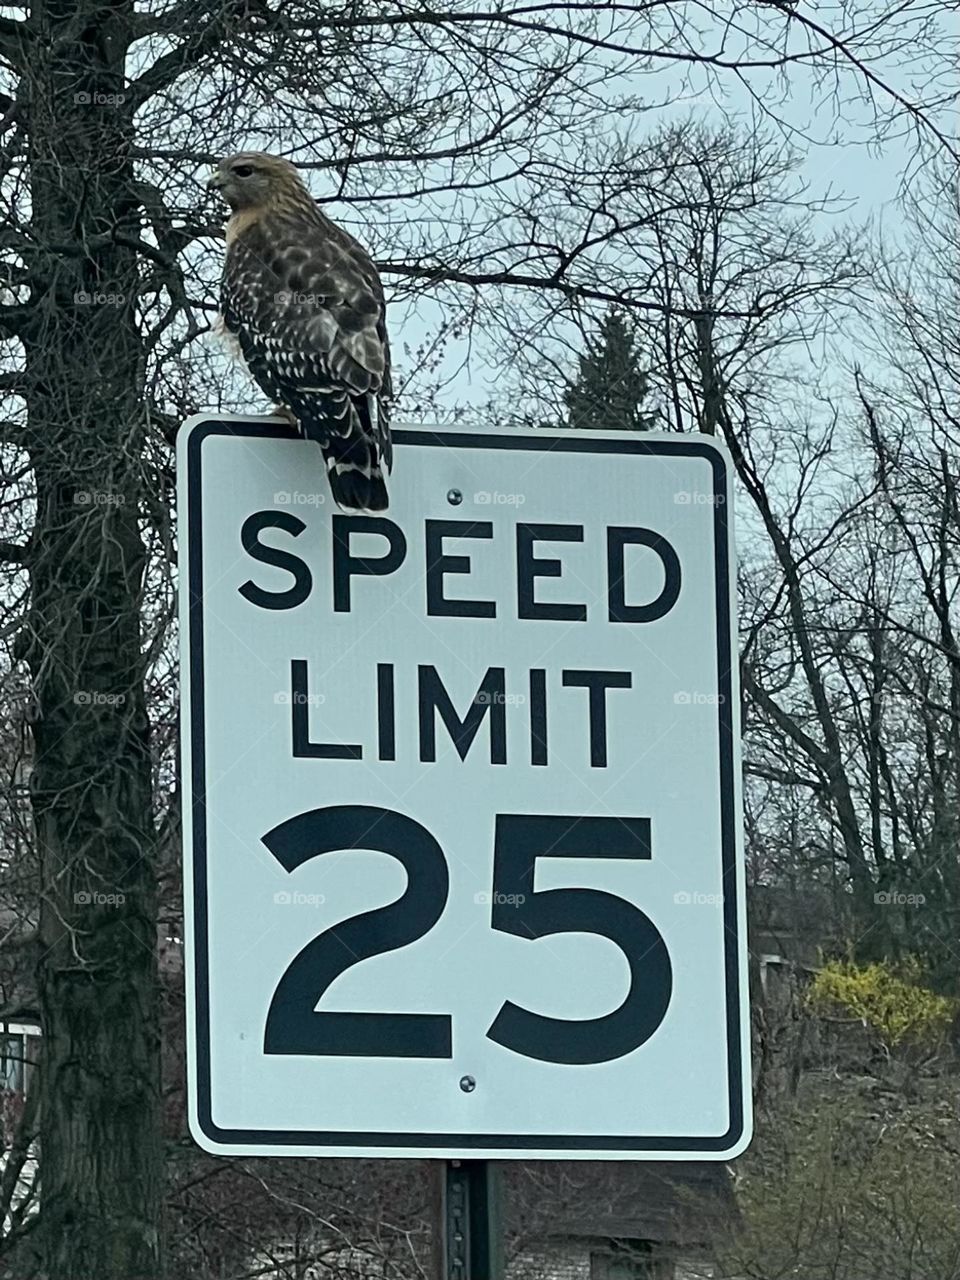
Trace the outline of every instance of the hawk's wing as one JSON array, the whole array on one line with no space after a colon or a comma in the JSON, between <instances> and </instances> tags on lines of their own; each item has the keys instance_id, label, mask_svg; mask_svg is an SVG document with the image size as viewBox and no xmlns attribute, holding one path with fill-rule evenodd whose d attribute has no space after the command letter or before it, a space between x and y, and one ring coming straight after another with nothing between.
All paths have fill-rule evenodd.
<instances>
[{"instance_id":1,"label":"hawk's wing","mask_svg":"<svg viewBox=\"0 0 960 1280\"><path fill-rule=\"evenodd\" d=\"M278 217L260 220L239 235L228 247L220 301L226 329L236 336L251 374L269 397L288 407L297 417L304 434L326 445L359 430L368 436L388 469L391 461L389 428L390 366L383 291L375 265L360 245L318 212L316 221Z\"/></svg>"}]
</instances>

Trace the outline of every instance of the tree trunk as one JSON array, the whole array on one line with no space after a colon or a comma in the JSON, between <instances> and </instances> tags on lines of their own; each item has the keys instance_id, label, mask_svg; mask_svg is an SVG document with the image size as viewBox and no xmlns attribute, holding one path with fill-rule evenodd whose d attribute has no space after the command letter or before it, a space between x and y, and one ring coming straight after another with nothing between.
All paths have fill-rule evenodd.
<instances>
[{"instance_id":1,"label":"tree trunk","mask_svg":"<svg viewBox=\"0 0 960 1280\"><path fill-rule=\"evenodd\" d=\"M37 708L32 800L43 871L40 992L43 1038L40 1072L41 1209L39 1237L49 1280L149 1280L160 1272L161 1150L151 767L138 616L145 553L139 530L141 344L136 314L138 213L133 184L130 113L122 101L131 4L38 0L29 17L36 44L24 86L34 235L39 248L30 325L24 334L28 417L27 440L37 484L37 522L29 554L32 604L24 651L32 673Z\"/></svg>"}]
</instances>

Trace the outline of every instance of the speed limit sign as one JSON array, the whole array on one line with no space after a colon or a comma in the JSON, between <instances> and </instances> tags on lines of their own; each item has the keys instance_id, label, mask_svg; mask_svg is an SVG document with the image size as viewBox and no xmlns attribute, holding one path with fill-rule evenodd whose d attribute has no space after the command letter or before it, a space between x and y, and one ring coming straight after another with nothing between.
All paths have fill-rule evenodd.
<instances>
[{"instance_id":1,"label":"speed limit sign","mask_svg":"<svg viewBox=\"0 0 960 1280\"><path fill-rule=\"evenodd\" d=\"M189 1076L192 1133L208 1151L230 1154L729 1159L749 1141L748 1041L729 468L724 450L702 437L629 433L399 430L389 512L346 516L330 503L316 446L274 420L198 417L185 424L179 446Z\"/></svg>"}]
</instances>

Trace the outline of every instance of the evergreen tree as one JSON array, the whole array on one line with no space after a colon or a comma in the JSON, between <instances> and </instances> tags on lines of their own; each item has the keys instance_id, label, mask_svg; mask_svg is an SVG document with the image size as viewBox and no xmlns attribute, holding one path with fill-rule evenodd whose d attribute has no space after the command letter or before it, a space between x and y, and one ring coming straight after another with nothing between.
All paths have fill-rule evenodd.
<instances>
[{"instance_id":1,"label":"evergreen tree","mask_svg":"<svg viewBox=\"0 0 960 1280\"><path fill-rule=\"evenodd\" d=\"M635 333L628 319L621 311L612 308L602 319L598 337L579 358L579 372L575 381L571 382L563 394L567 409L567 425L574 428L600 430L649 430L655 425L656 415L643 413L640 406L649 389L648 375L640 366Z\"/></svg>"}]
</instances>

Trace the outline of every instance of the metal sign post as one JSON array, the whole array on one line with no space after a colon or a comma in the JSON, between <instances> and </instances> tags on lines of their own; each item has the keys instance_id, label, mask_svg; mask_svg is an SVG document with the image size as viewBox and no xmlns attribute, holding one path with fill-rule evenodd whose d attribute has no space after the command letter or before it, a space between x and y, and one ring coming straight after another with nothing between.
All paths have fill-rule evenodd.
<instances>
[{"instance_id":1,"label":"metal sign post","mask_svg":"<svg viewBox=\"0 0 960 1280\"><path fill-rule=\"evenodd\" d=\"M503 1237L501 1213L500 1171L494 1163L484 1160L449 1160L445 1164L441 1203L442 1264L442 1280L503 1280Z\"/></svg>"}]
</instances>

